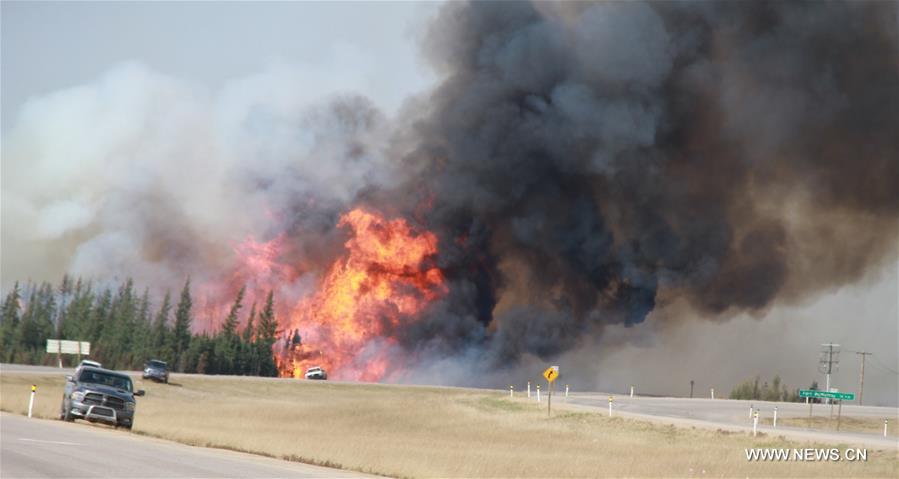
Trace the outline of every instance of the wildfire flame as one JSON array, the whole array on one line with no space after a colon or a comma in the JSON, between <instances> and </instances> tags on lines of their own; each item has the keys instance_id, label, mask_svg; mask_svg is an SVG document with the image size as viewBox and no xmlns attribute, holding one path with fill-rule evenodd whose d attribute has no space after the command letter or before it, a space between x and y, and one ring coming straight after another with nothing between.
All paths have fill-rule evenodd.
<instances>
[{"instance_id":1,"label":"wildfire flame","mask_svg":"<svg viewBox=\"0 0 899 479\"><path fill-rule=\"evenodd\" d=\"M421 311L431 302L446 293L443 274L437 267L427 265L427 260L437 253L437 237L429 231L416 232L404 219L389 220L371 211L358 208L343 214L337 226L352 229L352 236L345 244L346 254L333 263L324 276L317 291L296 304L285 323L285 344L278 346L276 359L282 376L302 377L308 367L321 366L335 379L373 381L384 379L385 375L402 366L392 363L392 352L397 344L392 334L398 327L418 319ZM295 343L294 331L300 334L300 341Z\"/></svg>"},{"instance_id":2,"label":"wildfire flame","mask_svg":"<svg viewBox=\"0 0 899 479\"><path fill-rule=\"evenodd\" d=\"M213 332L220 326L221 320L228 312L236 293L242 287L246 287L244 306L254 303L261 307L269 290L278 290L278 285L291 283L299 277L303 270L299 265L286 264L282 260L287 242L285 235L281 234L268 241L259 241L251 236L232 247L237 258L237 263L229 274L212 281L201 282L196 287L196 314L193 326L196 331Z\"/></svg>"}]
</instances>

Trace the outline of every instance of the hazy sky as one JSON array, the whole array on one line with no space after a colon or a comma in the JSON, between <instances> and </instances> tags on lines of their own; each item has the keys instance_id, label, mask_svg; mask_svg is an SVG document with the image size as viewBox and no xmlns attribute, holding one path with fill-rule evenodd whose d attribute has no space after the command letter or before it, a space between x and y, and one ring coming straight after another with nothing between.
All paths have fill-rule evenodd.
<instances>
[{"instance_id":1,"label":"hazy sky","mask_svg":"<svg viewBox=\"0 0 899 479\"><path fill-rule=\"evenodd\" d=\"M425 90L437 80L418 54L417 39L439 3L234 3L224 2L180 3L161 2L47 3L2 1L2 46L0 71L3 139L14 125L19 111L29 100L93 81L114 67L126 62L139 62L153 70L212 92L236 80L280 68L300 72L306 94L312 97L346 90L364 94L390 114L411 94ZM600 347L624 344L597 355L595 364L582 366L586 374L598 375L600 384L623 391L632 382L658 393L675 393L692 378L702 390L715 384L724 395L732 385L757 374L781 374L790 386L808 386L808 381L817 377L818 347L828 340L843 344L846 350L868 350L876 353L866 370L866 397L872 403L897 403L897 364L899 285L895 261L859 284L824 292L801 305L776 307L762 318L743 317L718 324L699 319L668 326L654 314L645 325L611 333L601 340ZM857 390L857 355L845 352L834 384L845 390Z\"/></svg>"},{"instance_id":2,"label":"hazy sky","mask_svg":"<svg viewBox=\"0 0 899 479\"><path fill-rule=\"evenodd\" d=\"M390 112L411 92L418 91L433 81L433 75L419 59L416 38L428 17L440 6L437 2L349 2L255 3L205 2L187 3L165 2L20 2L2 1L2 129L7 132L24 102L29 98L95 80L102 73L118 63L136 60L162 73L215 88L232 79L256 73L277 64L300 66L319 81L323 91L335 83L349 85L373 98Z\"/></svg>"}]
</instances>

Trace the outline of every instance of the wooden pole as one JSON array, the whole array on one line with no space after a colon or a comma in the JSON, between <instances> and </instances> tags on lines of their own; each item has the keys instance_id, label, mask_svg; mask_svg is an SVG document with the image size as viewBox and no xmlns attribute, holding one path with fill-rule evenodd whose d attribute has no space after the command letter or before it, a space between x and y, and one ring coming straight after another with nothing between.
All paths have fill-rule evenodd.
<instances>
[{"instance_id":1,"label":"wooden pole","mask_svg":"<svg viewBox=\"0 0 899 479\"><path fill-rule=\"evenodd\" d=\"M840 429L841 415L842 399L839 400L838 410L838 414L837 431L841 430Z\"/></svg>"},{"instance_id":2,"label":"wooden pole","mask_svg":"<svg viewBox=\"0 0 899 479\"><path fill-rule=\"evenodd\" d=\"M811 429L812 409L813 401L809 400L808 402L809 406L809 412L807 424L808 429Z\"/></svg>"},{"instance_id":3,"label":"wooden pole","mask_svg":"<svg viewBox=\"0 0 899 479\"><path fill-rule=\"evenodd\" d=\"M550 417L551 413L551 402L553 387L553 382L551 381L547 381L548 383L548 393L547 412L547 416Z\"/></svg>"}]
</instances>

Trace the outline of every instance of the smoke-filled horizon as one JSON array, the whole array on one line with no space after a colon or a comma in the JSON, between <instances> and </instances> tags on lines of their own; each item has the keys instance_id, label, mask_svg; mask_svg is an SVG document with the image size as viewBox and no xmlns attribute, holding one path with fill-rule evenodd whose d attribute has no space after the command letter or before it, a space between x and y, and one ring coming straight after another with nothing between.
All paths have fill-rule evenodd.
<instances>
[{"instance_id":1,"label":"smoke-filled horizon","mask_svg":"<svg viewBox=\"0 0 899 479\"><path fill-rule=\"evenodd\" d=\"M763 317L776 306L789 306L863 279L896 261L899 218L899 77L896 3L563 3L453 2L440 9L422 40L422 55L441 78L433 89L409 98L394 117L380 111L377 99L351 93L311 100L302 89L303 72L282 64L211 91L132 62L115 67L95 82L28 101L3 142L3 282L70 272L100 279L129 276L160 289L175 289L190 275L214 299L246 282L251 290L274 288L286 315L315 295L352 236L341 218L356 207L408 223L417 237L436 236L436 251L407 275L438 269L446 291L428 295L428 305L411 313L392 303L369 310L375 323L384 315L410 315L376 331L390 337L386 355L400 374L385 377L399 381L435 364L476 364L513 373L521 361L576 356L589 361L592 346L613 347L604 335L609 327L640 327L655 310L666 323L697 317L717 323L745 315ZM304 328L301 318L290 318L284 328ZM383 346L375 336L361 356ZM475 379L446 378L451 383L472 383Z\"/></svg>"}]
</instances>

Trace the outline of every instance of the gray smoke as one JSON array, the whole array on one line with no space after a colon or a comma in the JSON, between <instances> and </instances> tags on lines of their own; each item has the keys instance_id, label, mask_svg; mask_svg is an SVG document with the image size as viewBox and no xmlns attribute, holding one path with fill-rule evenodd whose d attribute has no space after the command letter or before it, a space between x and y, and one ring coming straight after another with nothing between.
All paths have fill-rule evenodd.
<instances>
[{"instance_id":1,"label":"gray smoke","mask_svg":"<svg viewBox=\"0 0 899 479\"><path fill-rule=\"evenodd\" d=\"M6 289L16 280L32 279L57 281L65 271L110 284L131 277L161 294L166 288L177 289L190 274L196 287L220 282L232 273L236 252L246 240L268 241L288 231L294 240L283 262L303 263L310 278L294 278L297 284L283 284L285 297L295 298L314 281L314 271L333 257L341 242L329 241L339 214L351 206L359 191L371 185L388 185L397 174L378 148L388 134L388 122L369 100L339 91L321 98L311 98L303 91L309 76L291 67L277 65L257 75L235 79L216 92L158 73L141 64L129 63L113 68L97 81L28 101L3 143L3 284ZM208 317L196 322L205 328Z\"/></svg>"}]
</instances>

